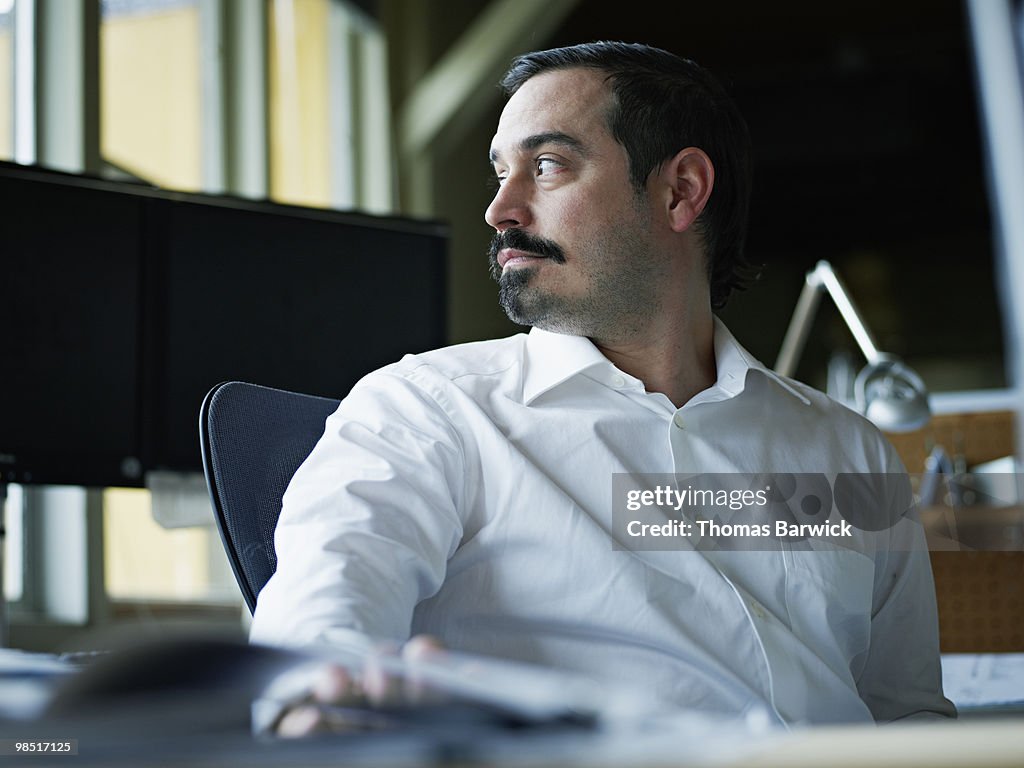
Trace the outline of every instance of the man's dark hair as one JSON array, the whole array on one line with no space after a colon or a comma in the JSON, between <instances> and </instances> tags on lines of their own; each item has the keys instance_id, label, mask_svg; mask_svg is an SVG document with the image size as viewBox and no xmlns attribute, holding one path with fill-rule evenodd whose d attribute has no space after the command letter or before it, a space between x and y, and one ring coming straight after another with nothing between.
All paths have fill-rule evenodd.
<instances>
[{"instance_id":1,"label":"man's dark hair","mask_svg":"<svg viewBox=\"0 0 1024 768\"><path fill-rule=\"evenodd\" d=\"M697 223L697 231L703 238L709 278L712 308L724 306L732 290L743 287L748 266L744 254L751 183L751 152L748 128L732 99L711 73L690 60L648 45L601 41L529 53L515 59L500 84L509 97L529 79L543 71L581 67L605 72L614 98L607 120L611 134L627 151L631 180L638 193L644 189L650 173L682 149L693 145L703 150L710 158L716 170L713 192Z\"/></svg>"}]
</instances>

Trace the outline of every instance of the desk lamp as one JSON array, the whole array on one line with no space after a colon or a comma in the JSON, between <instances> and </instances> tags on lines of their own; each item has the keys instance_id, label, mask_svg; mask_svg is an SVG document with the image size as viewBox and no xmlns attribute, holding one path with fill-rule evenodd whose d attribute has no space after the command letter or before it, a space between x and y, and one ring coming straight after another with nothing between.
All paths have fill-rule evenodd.
<instances>
[{"instance_id":1,"label":"desk lamp","mask_svg":"<svg viewBox=\"0 0 1024 768\"><path fill-rule=\"evenodd\" d=\"M910 432L923 426L931 419L927 391L920 377L896 357L879 351L844 285L828 261L819 261L815 268L808 273L775 365L775 371L784 376L791 376L805 345L812 321L823 291L830 295L868 362L855 379L855 400L857 409L884 431L895 432Z\"/></svg>"}]
</instances>

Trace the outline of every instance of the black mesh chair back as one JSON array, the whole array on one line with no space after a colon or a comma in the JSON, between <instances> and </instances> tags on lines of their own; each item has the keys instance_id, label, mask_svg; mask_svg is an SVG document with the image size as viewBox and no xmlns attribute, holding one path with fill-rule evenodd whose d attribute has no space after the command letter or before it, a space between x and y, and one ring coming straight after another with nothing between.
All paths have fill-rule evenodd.
<instances>
[{"instance_id":1,"label":"black mesh chair back","mask_svg":"<svg viewBox=\"0 0 1024 768\"><path fill-rule=\"evenodd\" d=\"M254 610L257 596L276 569L276 555L273 539L284 492L292 476L322 435L326 418L339 406L338 400L285 391L241 382L226 382L214 387L203 401L200 417L200 433L204 471L222 541L249 611Z\"/></svg>"}]
</instances>

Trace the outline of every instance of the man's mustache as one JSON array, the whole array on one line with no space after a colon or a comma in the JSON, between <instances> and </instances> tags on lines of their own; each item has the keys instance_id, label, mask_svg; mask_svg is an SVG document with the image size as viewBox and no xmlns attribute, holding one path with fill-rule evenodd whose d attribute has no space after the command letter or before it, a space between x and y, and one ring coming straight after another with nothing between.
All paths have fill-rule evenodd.
<instances>
[{"instance_id":1,"label":"man's mustache","mask_svg":"<svg viewBox=\"0 0 1024 768\"><path fill-rule=\"evenodd\" d=\"M494 235L490 245L488 255L492 269L497 267L497 257L499 252L505 249L512 249L522 251L537 256L549 258L557 263L565 263L564 250L556 243L547 239L531 235L520 229L510 228Z\"/></svg>"}]
</instances>

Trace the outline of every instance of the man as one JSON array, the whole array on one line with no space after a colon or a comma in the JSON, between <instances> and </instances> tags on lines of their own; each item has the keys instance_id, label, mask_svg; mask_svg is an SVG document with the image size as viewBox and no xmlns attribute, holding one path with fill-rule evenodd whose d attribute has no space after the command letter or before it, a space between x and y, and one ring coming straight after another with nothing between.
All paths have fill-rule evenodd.
<instances>
[{"instance_id":1,"label":"man","mask_svg":"<svg viewBox=\"0 0 1024 768\"><path fill-rule=\"evenodd\" d=\"M359 646L429 634L449 648L560 667L642 686L669 704L734 715L762 707L784 722L887 721L924 713L954 714L941 692L934 594L920 530L904 519L900 495L876 499L892 521L883 547L781 545L751 551L701 551L690 545L652 553L613 549L611 476L662 473L888 473L902 470L892 448L866 420L801 384L780 378L748 355L712 315L740 280L749 191L749 152L745 124L720 86L702 68L666 52L640 45L596 43L524 55L502 81L510 96L490 148L498 189L484 218L496 232L489 257L504 309L515 322L534 327L528 335L464 345L408 357L364 378L346 398L285 495L277 536L278 570L260 596L251 633L256 642Z\"/></svg>"}]
</instances>

